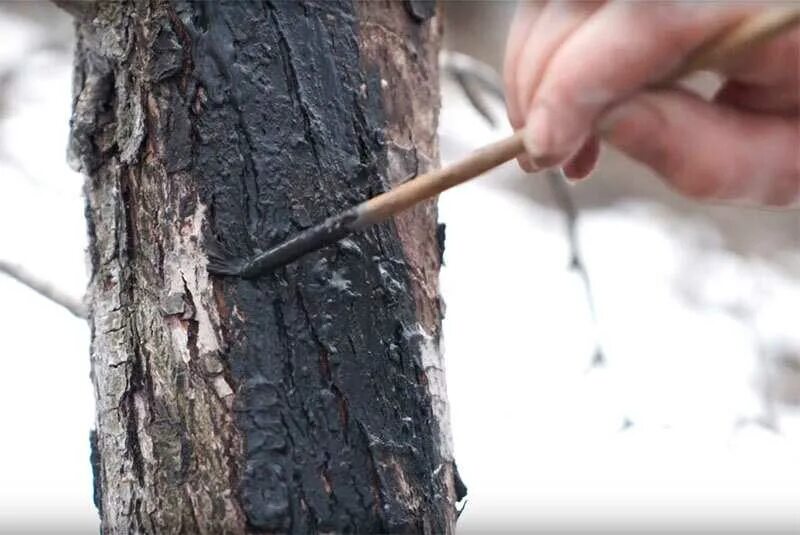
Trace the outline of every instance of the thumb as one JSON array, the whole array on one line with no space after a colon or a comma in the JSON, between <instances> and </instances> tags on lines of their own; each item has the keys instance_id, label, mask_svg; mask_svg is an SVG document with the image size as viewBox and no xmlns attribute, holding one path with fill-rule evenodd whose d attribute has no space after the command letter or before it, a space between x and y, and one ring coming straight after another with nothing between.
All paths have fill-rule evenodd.
<instances>
[{"instance_id":1,"label":"thumb","mask_svg":"<svg viewBox=\"0 0 800 535\"><path fill-rule=\"evenodd\" d=\"M633 158L645 164L664 178L666 182L685 195L701 199L746 201L769 205L784 206L800 202L800 127L796 118L757 114L709 103L692 94L677 89L640 94L611 109L599 122L598 131L605 140Z\"/></svg>"}]
</instances>

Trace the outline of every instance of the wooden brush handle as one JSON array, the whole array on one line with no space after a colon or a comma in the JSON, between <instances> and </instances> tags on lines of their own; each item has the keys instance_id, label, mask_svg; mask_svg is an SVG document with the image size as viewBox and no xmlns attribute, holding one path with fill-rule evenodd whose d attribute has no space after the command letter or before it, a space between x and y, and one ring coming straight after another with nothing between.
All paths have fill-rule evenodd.
<instances>
[{"instance_id":1,"label":"wooden brush handle","mask_svg":"<svg viewBox=\"0 0 800 535\"><path fill-rule=\"evenodd\" d=\"M363 203L357 208L360 216L357 222L358 228L383 220L424 200L478 176L512 159L524 151L522 132L518 131L511 136L477 150L462 160L440 169L421 175ZM746 20L700 48L677 69L656 86L662 87L671 85L687 74L700 70L719 67L742 52L750 49L800 22L800 7L768 9Z\"/></svg>"},{"instance_id":2,"label":"wooden brush handle","mask_svg":"<svg viewBox=\"0 0 800 535\"><path fill-rule=\"evenodd\" d=\"M800 22L800 8L796 7L770 8L745 20L717 38L710 41L701 47L683 63L679 69L664 81L667 86L680 78L695 71L722 67L741 53L754 48L758 45L789 29Z\"/></svg>"}]
</instances>

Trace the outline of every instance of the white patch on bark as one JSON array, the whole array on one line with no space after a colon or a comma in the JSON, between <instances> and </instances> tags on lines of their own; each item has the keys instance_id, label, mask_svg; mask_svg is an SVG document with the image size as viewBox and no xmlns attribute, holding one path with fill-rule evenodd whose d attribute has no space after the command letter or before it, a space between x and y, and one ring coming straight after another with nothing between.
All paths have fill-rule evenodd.
<instances>
[{"instance_id":1,"label":"white patch on bark","mask_svg":"<svg viewBox=\"0 0 800 535\"><path fill-rule=\"evenodd\" d=\"M211 292L211 285L206 267L207 257L199 246L196 237L202 235L201 230L205 219L206 207L199 202L193 215L185 220L176 239L176 249L165 254L164 273L166 284L166 292L170 294L187 294L184 301L194 303L194 310L188 311L189 316L197 322L197 350L200 355L219 351L220 344L215 325L219 324ZM191 357L187 344L188 340L188 332L180 322L172 322L171 331L174 343L184 361L188 363Z\"/></svg>"},{"instance_id":2,"label":"white patch on bark","mask_svg":"<svg viewBox=\"0 0 800 535\"><path fill-rule=\"evenodd\" d=\"M153 446L153 442L145 427L145 423L149 418L149 414L147 404L144 393L136 391L133 395L134 407L136 414L136 434L142 457L149 460L154 458Z\"/></svg>"},{"instance_id":3,"label":"white patch on bark","mask_svg":"<svg viewBox=\"0 0 800 535\"><path fill-rule=\"evenodd\" d=\"M427 379L427 387L431 399L433 412L439 426L440 437L438 441L440 453L443 460L450 461L454 460L450 415L447 392L443 354L438 340L431 336L419 324L417 332L422 336L421 351L421 360Z\"/></svg>"},{"instance_id":4,"label":"white patch on bark","mask_svg":"<svg viewBox=\"0 0 800 535\"><path fill-rule=\"evenodd\" d=\"M233 400L232 395L233 397L234 392L228 383L225 379L223 375L217 375L214 379L213 384L216 392L219 397L225 401L228 408L232 407Z\"/></svg>"},{"instance_id":5,"label":"white patch on bark","mask_svg":"<svg viewBox=\"0 0 800 535\"><path fill-rule=\"evenodd\" d=\"M333 271L333 272L329 281L331 286L341 291L348 291L352 282L348 280L343 276L342 271Z\"/></svg>"}]
</instances>

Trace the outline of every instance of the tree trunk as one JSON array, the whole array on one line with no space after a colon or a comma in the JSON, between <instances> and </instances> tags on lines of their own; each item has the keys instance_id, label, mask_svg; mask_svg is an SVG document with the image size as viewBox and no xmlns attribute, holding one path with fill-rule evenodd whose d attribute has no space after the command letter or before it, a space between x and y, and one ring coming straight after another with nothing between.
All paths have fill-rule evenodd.
<instances>
[{"instance_id":1,"label":"tree trunk","mask_svg":"<svg viewBox=\"0 0 800 535\"><path fill-rule=\"evenodd\" d=\"M78 38L70 154L72 163L87 175L93 379L97 398L97 432L93 436L96 497L104 532L397 532L452 533L456 500L463 492L452 458L439 338L442 305L437 282L441 256L435 203L426 203L405 214L254 281L209 276L205 251L212 243L244 257L437 164L438 79L436 59L440 32L434 6L426 2L201 2L146 0L95 4L60 2L76 16Z\"/></svg>"}]
</instances>

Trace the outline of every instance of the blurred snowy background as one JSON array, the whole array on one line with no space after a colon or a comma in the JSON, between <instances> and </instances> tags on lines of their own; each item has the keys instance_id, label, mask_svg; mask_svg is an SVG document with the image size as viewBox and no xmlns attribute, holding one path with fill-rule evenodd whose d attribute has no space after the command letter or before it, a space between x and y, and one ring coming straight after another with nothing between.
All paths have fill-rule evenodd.
<instances>
[{"instance_id":1,"label":"blurred snowy background","mask_svg":"<svg viewBox=\"0 0 800 535\"><path fill-rule=\"evenodd\" d=\"M439 217L447 224L446 265L440 280L446 300L445 351L457 462L470 494L458 527L465 533L510 530L578 531L589 526L614 531L713 529L729 532L800 531L800 222L800 212L774 212L701 205L676 197L644 169L608 152L591 180L554 189L553 177L522 175L514 164L441 196ZM88 329L84 322L10 278L0 274L0 317L4 370L0 375L3 439L0 443L0 531L43 527L95 532L98 524L91 498L88 433L93 421L93 396L89 378ZM0 260L15 263L73 296L80 296L86 284L82 178L66 168L65 153L71 97L71 25L67 16L43 1L0 3ZM507 133L502 104L478 84L469 84L498 126L493 128L466 97L462 80L475 76L451 55L443 75L443 103L440 128L443 161L448 161ZM504 2L446 2L446 45L497 68L512 4ZM570 268L573 248L566 229L573 222L578 249L592 288L593 315L580 272ZM564 217L565 194L578 210L573 218Z\"/></svg>"}]
</instances>

